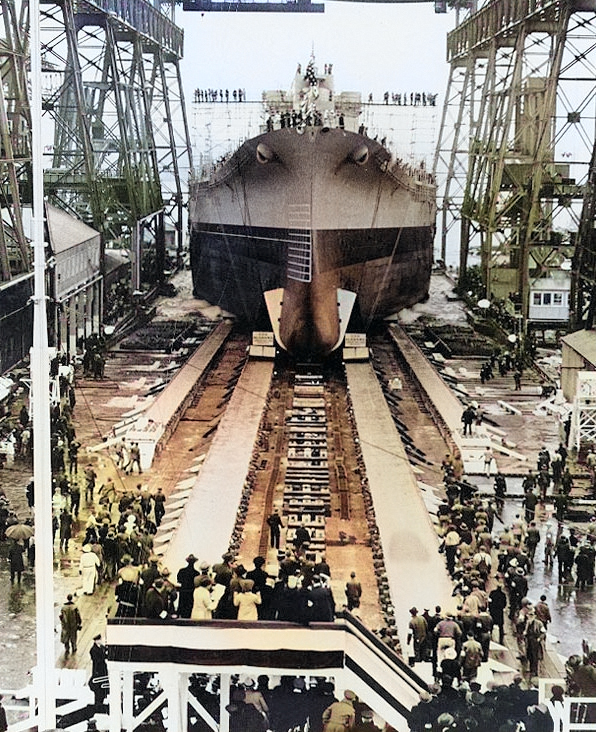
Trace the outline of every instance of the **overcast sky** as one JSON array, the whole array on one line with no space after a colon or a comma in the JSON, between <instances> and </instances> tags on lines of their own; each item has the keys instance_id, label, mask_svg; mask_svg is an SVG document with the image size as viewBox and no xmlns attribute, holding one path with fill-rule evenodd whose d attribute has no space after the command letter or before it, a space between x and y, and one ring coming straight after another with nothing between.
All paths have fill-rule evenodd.
<instances>
[{"instance_id":1,"label":"overcast sky","mask_svg":"<svg viewBox=\"0 0 596 732\"><path fill-rule=\"evenodd\" d=\"M333 63L336 91L360 91L364 95L373 92L375 101L380 100L384 91L426 91L439 93L441 103L449 71L445 60L446 34L455 24L455 13L435 14L433 3L384 4L348 2L325 2L325 13L206 13L177 11L176 22L185 29L185 53L182 65L185 94L190 104L194 88L245 88L249 100L258 100L265 89L289 89L298 61L305 65L314 46L317 64L322 71L324 63Z\"/></svg>"}]
</instances>

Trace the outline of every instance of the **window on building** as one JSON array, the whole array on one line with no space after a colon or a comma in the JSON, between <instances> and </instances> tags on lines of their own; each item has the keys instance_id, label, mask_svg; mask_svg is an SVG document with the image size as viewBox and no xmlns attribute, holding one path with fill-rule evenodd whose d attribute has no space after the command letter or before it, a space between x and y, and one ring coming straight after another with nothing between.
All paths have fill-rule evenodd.
<instances>
[{"instance_id":1,"label":"window on building","mask_svg":"<svg viewBox=\"0 0 596 732\"><path fill-rule=\"evenodd\" d=\"M542 293L542 305L546 306L550 306L551 305L552 297L552 293L544 292L546 293Z\"/></svg>"},{"instance_id":2,"label":"window on building","mask_svg":"<svg viewBox=\"0 0 596 732\"><path fill-rule=\"evenodd\" d=\"M553 293L553 304L556 306L561 306L563 303L563 293Z\"/></svg>"},{"instance_id":3,"label":"window on building","mask_svg":"<svg viewBox=\"0 0 596 732\"><path fill-rule=\"evenodd\" d=\"M542 303L542 293L536 292L534 293L533 294L533 305L541 305Z\"/></svg>"}]
</instances>

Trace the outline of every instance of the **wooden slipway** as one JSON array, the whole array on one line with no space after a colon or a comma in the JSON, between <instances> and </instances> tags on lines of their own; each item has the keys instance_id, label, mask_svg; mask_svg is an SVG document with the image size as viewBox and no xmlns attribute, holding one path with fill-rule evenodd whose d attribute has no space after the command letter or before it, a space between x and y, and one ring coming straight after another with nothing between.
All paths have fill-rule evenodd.
<instances>
[{"instance_id":1,"label":"wooden slipway","mask_svg":"<svg viewBox=\"0 0 596 732\"><path fill-rule=\"evenodd\" d=\"M439 540L420 493L416 479L375 375L369 363L346 364L346 371L355 418L382 546L393 605L400 638L406 639L410 607L415 606L421 611L425 608L431 609L438 604L445 609L453 605L452 584L446 572L443 557L438 552Z\"/></svg>"}]
</instances>

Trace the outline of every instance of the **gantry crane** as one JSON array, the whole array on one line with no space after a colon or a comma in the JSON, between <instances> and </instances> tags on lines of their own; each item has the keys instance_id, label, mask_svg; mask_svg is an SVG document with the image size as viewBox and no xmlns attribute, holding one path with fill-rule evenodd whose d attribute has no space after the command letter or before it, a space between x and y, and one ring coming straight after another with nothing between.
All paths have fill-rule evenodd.
<instances>
[{"instance_id":1,"label":"gantry crane","mask_svg":"<svg viewBox=\"0 0 596 732\"><path fill-rule=\"evenodd\" d=\"M441 184L440 204L442 219L441 258L446 259L448 246L459 244L461 284L465 288L471 250L478 248L483 285L487 298L512 298L522 319L528 319L530 285L569 264L574 251L594 141L594 93L596 86L593 63L596 34L596 3L592 0L491 0L448 35L449 81L434 169Z\"/></svg>"},{"instance_id":2,"label":"gantry crane","mask_svg":"<svg viewBox=\"0 0 596 732\"><path fill-rule=\"evenodd\" d=\"M183 32L149 0L85 0L40 0L40 30L42 61L44 192L49 202L86 222L102 234L102 248L113 243L132 250L132 289L141 287L142 272L155 282L163 278L166 230L172 230L178 260L182 254L186 182L192 159L179 64L183 53ZM0 373L27 354L30 344L31 263L28 222L31 205L31 116L27 82L29 70L29 4L27 0L0 0L3 24L0 30L0 202L2 217L0 229L0 324L9 337L0 339Z\"/></svg>"}]
</instances>

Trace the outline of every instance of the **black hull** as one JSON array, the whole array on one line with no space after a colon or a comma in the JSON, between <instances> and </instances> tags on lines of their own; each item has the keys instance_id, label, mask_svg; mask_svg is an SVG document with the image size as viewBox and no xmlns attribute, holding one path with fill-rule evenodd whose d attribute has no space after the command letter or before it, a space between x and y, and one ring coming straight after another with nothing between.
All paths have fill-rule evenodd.
<instances>
[{"instance_id":1,"label":"black hull","mask_svg":"<svg viewBox=\"0 0 596 732\"><path fill-rule=\"evenodd\" d=\"M432 259L433 230L429 227L328 231L312 232L313 240L317 240L316 257L313 265L316 278L325 280L327 285L357 293L357 307L365 326L374 319L385 317L424 299L428 292ZM263 292L288 286L287 267L287 231L267 228L251 228L217 225L203 225L196 223L191 228L190 253L194 294L256 326L267 321L267 312Z\"/></svg>"}]
</instances>

